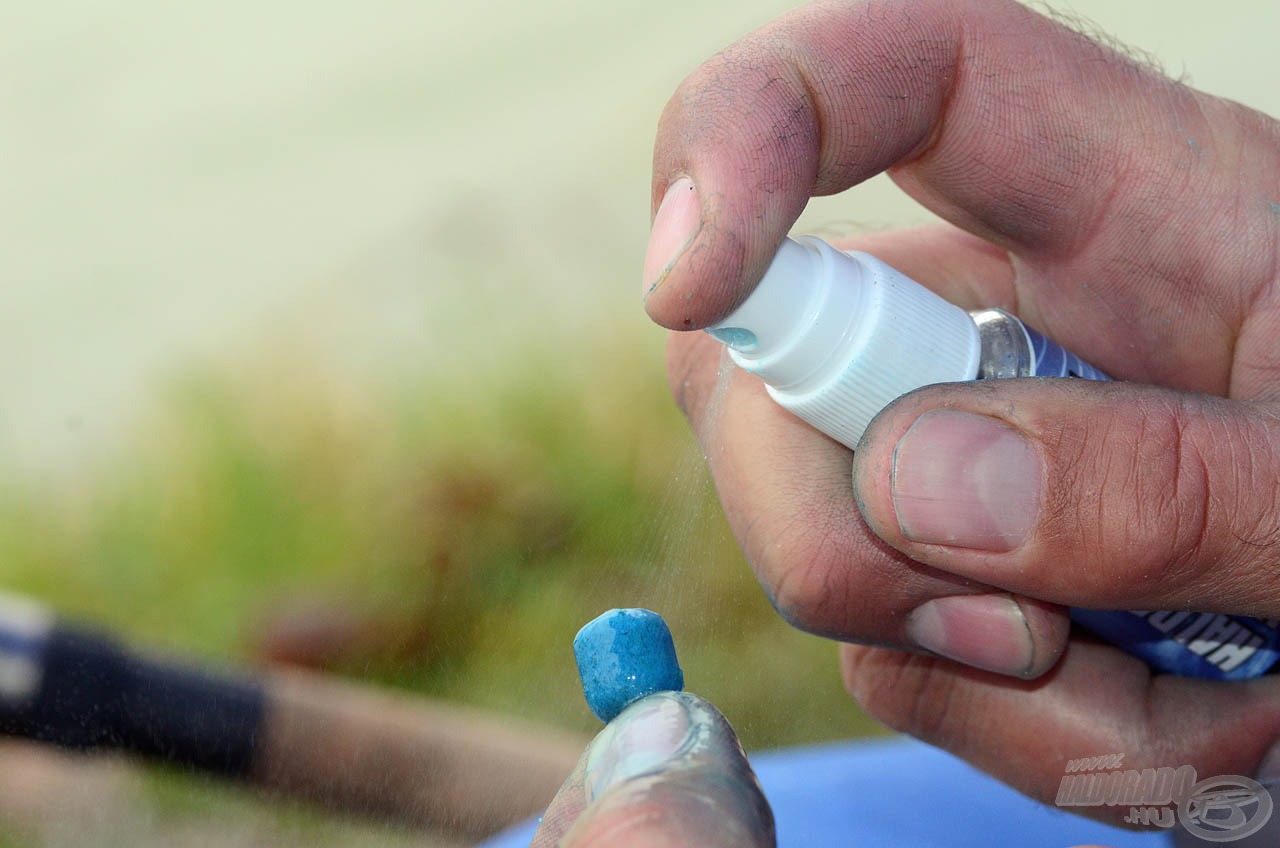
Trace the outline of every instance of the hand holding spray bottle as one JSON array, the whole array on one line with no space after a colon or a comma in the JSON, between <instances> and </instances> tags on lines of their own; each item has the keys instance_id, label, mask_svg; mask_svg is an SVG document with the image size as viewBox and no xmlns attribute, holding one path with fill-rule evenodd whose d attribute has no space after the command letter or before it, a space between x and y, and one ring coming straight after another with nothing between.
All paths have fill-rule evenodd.
<instances>
[{"instance_id":1,"label":"hand holding spray bottle","mask_svg":"<svg viewBox=\"0 0 1280 848\"><path fill-rule=\"evenodd\" d=\"M933 383L1017 377L1069 377L1108 381L1107 375L1022 324L1017 318L998 308L965 312L874 257L860 252L844 253L813 237L785 240L759 285L743 304L707 332L726 345L735 364L762 379L774 401L849 448L854 448L875 414L901 395ZM1160 671L1207 679L1240 680L1267 674L1280 660L1280 623L1250 617L1183 611L1093 611L1072 609L1073 620Z\"/></svg>"}]
</instances>

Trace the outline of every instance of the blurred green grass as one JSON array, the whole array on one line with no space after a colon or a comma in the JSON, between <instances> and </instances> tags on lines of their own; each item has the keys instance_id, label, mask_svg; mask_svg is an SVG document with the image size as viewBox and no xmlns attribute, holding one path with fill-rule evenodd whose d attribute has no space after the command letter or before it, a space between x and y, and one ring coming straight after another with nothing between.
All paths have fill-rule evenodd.
<instances>
[{"instance_id":1,"label":"blurred green grass","mask_svg":"<svg viewBox=\"0 0 1280 848\"><path fill-rule=\"evenodd\" d=\"M597 726L582 702L568 644L578 626L608 607L641 605L660 610L672 623L689 687L715 701L735 724L748 748L808 742L875 731L840 688L835 646L789 629L768 606L727 529L693 438L667 393L655 335L624 344L617 338L578 345L570 362L553 346L524 353L516 364L384 381L317 373L304 357L272 355L174 377L111 460L61 480L10 482L0 499L0 553L6 587L42 599L64 612L114 627L135 643L223 662L254 662L282 629L322 644L325 665L343 674L582 731Z\"/></svg>"}]
</instances>

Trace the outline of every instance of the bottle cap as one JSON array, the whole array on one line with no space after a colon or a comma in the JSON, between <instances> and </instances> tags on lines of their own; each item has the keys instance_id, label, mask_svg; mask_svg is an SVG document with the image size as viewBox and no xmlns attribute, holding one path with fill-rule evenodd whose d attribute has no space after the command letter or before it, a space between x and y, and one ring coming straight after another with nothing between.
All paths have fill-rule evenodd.
<instances>
[{"instance_id":1,"label":"bottle cap","mask_svg":"<svg viewBox=\"0 0 1280 848\"><path fill-rule=\"evenodd\" d=\"M897 397L931 383L974 380L978 373L980 338L974 321L961 309L867 253L844 253L813 237L785 240L756 289L741 306L707 331L726 345L736 365L762 378L776 402L843 444L853 449L874 416Z\"/></svg>"}]
</instances>

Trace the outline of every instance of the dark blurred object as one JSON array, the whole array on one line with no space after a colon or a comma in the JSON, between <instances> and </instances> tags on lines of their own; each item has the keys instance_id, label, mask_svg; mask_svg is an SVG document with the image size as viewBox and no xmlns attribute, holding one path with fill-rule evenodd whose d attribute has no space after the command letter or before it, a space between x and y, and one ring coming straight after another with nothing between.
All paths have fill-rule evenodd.
<instances>
[{"instance_id":1,"label":"dark blurred object","mask_svg":"<svg viewBox=\"0 0 1280 848\"><path fill-rule=\"evenodd\" d=\"M252 677L195 670L183 663L145 657L123 648L106 635L60 621L38 605L19 599L0 598L0 732L78 750L117 750L244 781L281 796L320 803L342 811L375 816L474 838L487 835L544 808L576 761L584 741L541 728L519 727L506 719L394 695L302 672L268 672Z\"/></svg>"},{"instance_id":2,"label":"dark blurred object","mask_svg":"<svg viewBox=\"0 0 1280 848\"><path fill-rule=\"evenodd\" d=\"M49 619L49 626L38 633L29 629L29 617L20 623L0 621L0 646L9 668L23 668L22 686L12 685L0 700L0 733L54 744L74 750L120 750L229 777L245 777L253 761L266 700L263 686L256 681L204 673L176 663L160 662L129 653L103 633Z\"/></svg>"}]
</instances>

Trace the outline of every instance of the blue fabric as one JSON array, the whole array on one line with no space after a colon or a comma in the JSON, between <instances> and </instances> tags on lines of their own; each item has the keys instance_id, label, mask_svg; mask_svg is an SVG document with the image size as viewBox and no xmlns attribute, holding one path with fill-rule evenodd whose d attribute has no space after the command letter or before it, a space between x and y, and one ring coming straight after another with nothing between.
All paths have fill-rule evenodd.
<instances>
[{"instance_id":1,"label":"blue fabric","mask_svg":"<svg viewBox=\"0 0 1280 848\"><path fill-rule=\"evenodd\" d=\"M897 739L835 744L762 753L751 758L776 815L780 848L988 848L1001 842L1025 848L1059 848L1092 842L1116 848L1168 848L1173 844L1168 833L1127 831L1103 825L1030 800L945 752L919 742ZM482 848L522 848L528 845L537 824L529 821L483 844Z\"/></svg>"}]
</instances>

